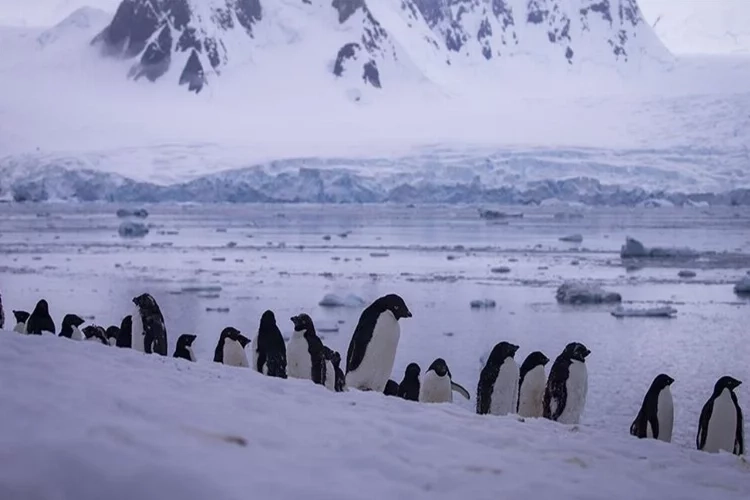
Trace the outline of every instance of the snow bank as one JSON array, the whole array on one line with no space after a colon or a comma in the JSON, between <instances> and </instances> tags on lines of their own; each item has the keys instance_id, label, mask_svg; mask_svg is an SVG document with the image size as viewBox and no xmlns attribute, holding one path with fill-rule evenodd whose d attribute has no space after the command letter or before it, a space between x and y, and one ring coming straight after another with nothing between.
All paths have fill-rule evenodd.
<instances>
[{"instance_id":1,"label":"snow bank","mask_svg":"<svg viewBox=\"0 0 750 500\"><path fill-rule=\"evenodd\" d=\"M672 248L656 247L648 248L643 245L640 241L630 237L626 237L626 242L621 248L620 254L622 258L694 258L700 254L696 251L688 248Z\"/></svg>"},{"instance_id":2,"label":"snow bank","mask_svg":"<svg viewBox=\"0 0 750 500\"><path fill-rule=\"evenodd\" d=\"M377 498L444 499L467 498L477 499L522 498L533 490L535 498L630 500L634 498L743 499L750 497L747 465L733 456L710 454L650 440L637 440L624 431L619 436L581 426L571 427L543 420L479 416L453 404L423 405L377 394L359 392L333 393L308 381L271 379L243 368L228 367L201 359L196 363L52 337L27 337L0 331L0 415L4 420L0 432L0 498L109 500L178 498L182 500L237 500L248 498L356 500Z\"/></svg>"},{"instance_id":3,"label":"snow bank","mask_svg":"<svg viewBox=\"0 0 750 500\"><path fill-rule=\"evenodd\" d=\"M678 312L676 309L669 306L638 309L634 308L626 308L619 306L611 312L612 315L619 318L626 317L674 317Z\"/></svg>"},{"instance_id":4,"label":"snow bank","mask_svg":"<svg viewBox=\"0 0 750 500\"><path fill-rule=\"evenodd\" d=\"M620 293L606 291L599 284L579 281L565 281L558 289L556 293L556 298L558 303L567 304L596 304L621 302L622 299Z\"/></svg>"}]
</instances>

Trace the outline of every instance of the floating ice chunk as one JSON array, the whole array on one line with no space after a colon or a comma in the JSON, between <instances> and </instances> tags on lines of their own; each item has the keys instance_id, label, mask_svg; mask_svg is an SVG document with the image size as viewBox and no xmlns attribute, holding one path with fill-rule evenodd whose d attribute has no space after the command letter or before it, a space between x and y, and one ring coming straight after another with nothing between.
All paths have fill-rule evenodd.
<instances>
[{"instance_id":1,"label":"floating ice chunk","mask_svg":"<svg viewBox=\"0 0 750 500\"><path fill-rule=\"evenodd\" d=\"M322 307L361 307L365 305L365 300L355 294L348 294L344 297L334 294L326 294L321 300L318 305Z\"/></svg>"},{"instance_id":2,"label":"floating ice chunk","mask_svg":"<svg viewBox=\"0 0 750 500\"><path fill-rule=\"evenodd\" d=\"M631 308L626 308L619 306L610 313L616 317L668 317L670 318L677 314L677 310L670 306L659 307L639 309Z\"/></svg>"},{"instance_id":3,"label":"floating ice chunk","mask_svg":"<svg viewBox=\"0 0 750 500\"><path fill-rule=\"evenodd\" d=\"M750 275L746 275L748 276L743 277L739 282L735 284L734 289L734 293L743 295L750 294Z\"/></svg>"},{"instance_id":4,"label":"floating ice chunk","mask_svg":"<svg viewBox=\"0 0 750 500\"><path fill-rule=\"evenodd\" d=\"M186 286L181 288L181 292L186 293L204 293L202 292L212 293L221 292L223 287L216 285L195 285L193 286Z\"/></svg>"},{"instance_id":5,"label":"floating ice chunk","mask_svg":"<svg viewBox=\"0 0 750 500\"><path fill-rule=\"evenodd\" d=\"M494 267L489 270L493 273L499 273L503 274L508 273L512 270L509 267L505 266L500 266L498 267Z\"/></svg>"},{"instance_id":6,"label":"floating ice chunk","mask_svg":"<svg viewBox=\"0 0 750 500\"><path fill-rule=\"evenodd\" d=\"M635 239L628 236L626 239L626 243L621 248L620 256L624 258L633 257L648 257L648 252L644 245L639 241Z\"/></svg>"},{"instance_id":7,"label":"floating ice chunk","mask_svg":"<svg viewBox=\"0 0 750 500\"><path fill-rule=\"evenodd\" d=\"M131 209L119 208L116 213L117 217L122 218L130 217L143 218L147 218L149 214L146 209Z\"/></svg>"},{"instance_id":8,"label":"floating ice chunk","mask_svg":"<svg viewBox=\"0 0 750 500\"><path fill-rule=\"evenodd\" d=\"M570 235L559 238L559 240L564 242L581 243L583 240L583 236L580 234L573 234L571 235Z\"/></svg>"},{"instance_id":9,"label":"floating ice chunk","mask_svg":"<svg viewBox=\"0 0 750 500\"><path fill-rule=\"evenodd\" d=\"M639 241L630 237L626 237L626 243L621 248L620 254L622 258L693 258L699 255L697 251L687 248L673 248L657 247L647 248Z\"/></svg>"},{"instance_id":10,"label":"floating ice chunk","mask_svg":"<svg viewBox=\"0 0 750 500\"><path fill-rule=\"evenodd\" d=\"M121 223L118 229L118 232L121 237L143 237L149 233L148 227L144 224L138 222L126 221Z\"/></svg>"},{"instance_id":11,"label":"floating ice chunk","mask_svg":"<svg viewBox=\"0 0 750 500\"><path fill-rule=\"evenodd\" d=\"M509 213L488 209L478 209L478 211L480 218L492 220L493 219L519 218L523 218L523 213Z\"/></svg>"},{"instance_id":12,"label":"floating ice chunk","mask_svg":"<svg viewBox=\"0 0 750 500\"><path fill-rule=\"evenodd\" d=\"M621 302L622 299L620 293L606 291L599 285L595 283L589 283L578 281L565 281L558 289L556 293L556 298L559 303L566 304L591 304L612 303Z\"/></svg>"},{"instance_id":13,"label":"floating ice chunk","mask_svg":"<svg viewBox=\"0 0 750 500\"><path fill-rule=\"evenodd\" d=\"M496 301L491 299L477 299L470 302L470 307L474 309L485 308L496 308Z\"/></svg>"},{"instance_id":14,"label":"floating ice chunk","mask_svg":"<svg viewBox=\"0 0 750 500\"><path fill-rule=\"evenodd\" d=\"M692 278L697 276L696 272L691 270L681 270L678 272L678 276L682 278Z\"/></svg>"},{"instance_id":15,"label":"floating ice chunk","mask_svg":"<svg viewBox=\"0 0 750 500\"><path fill-rule=\"evenodd\" d=\"M339 332L339 325L336 323L320 322L316 322L316 328L318 332L325 333L334 333Z\"/></svg>"}]
</instances>

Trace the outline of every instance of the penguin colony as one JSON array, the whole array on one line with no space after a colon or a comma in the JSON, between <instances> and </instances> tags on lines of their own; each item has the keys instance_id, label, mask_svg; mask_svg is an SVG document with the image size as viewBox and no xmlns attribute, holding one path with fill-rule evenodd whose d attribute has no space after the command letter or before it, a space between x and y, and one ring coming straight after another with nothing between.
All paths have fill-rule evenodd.
<instances>
[{"instance_id":1,"label":"penguin colony","mask_svg":"<svg viewBox=\"0 0 750 500\"><path fill-rule=\"evenodd\" d=\"M345 370L341 368L341 354L324 345L317 333L311 316L304 313L291 317L295 332L287 344L284 340L273 312L267 309L262 315L258 330L251 340L234 327L227 327L221 333L214 352L214 362L237 367L246 367L270 377L307 379L332 391L343 392L350 388L377 392L411 401L434 403L452 402L454 392L470 401L470 393L454 380L445 359L436 358L423 375L417 363L409 363L400 383L390 378L400 337L400 320L413 315L400 295L390 294L377 299L362 312L348 347ZM547 377L544 369L550 359L539 351L531 352L519 367L514 358L520 346L503 341L495 345L481 371L476 391L475 406L477 414L504 415L514 413L527 418L545 418L565 424L578 424L584 411L588 387L588 378L585 360L592 352L580 342L570 342L555 360ZM167 355L167 332L163 315L155 299L147 292L133 299L134 311L123 318L119 326L84 325L86 320L75 314L64 315L58 336L74 340L99 342L105 345L133 349L149 354ZM696 448L713 454L722 450L737 455L744 455L743 416L735 390L742 382L730 376L723 376L717 382L699 417ZM670 388L675 379L660 373L653 381L630 428L632 436L671 442L674 418L674 408ZM12 311L16 322L13 332L31 335L55 334L56 329L46 300L41 299L30 314L25 311ZM192 346L197 337L191 333L178 337L173 357L196 362ZM4 327L5 317L0 297L0 328ZM249 361L246 350L249 344L251 353Z\"/></svg>"}]
</instances>

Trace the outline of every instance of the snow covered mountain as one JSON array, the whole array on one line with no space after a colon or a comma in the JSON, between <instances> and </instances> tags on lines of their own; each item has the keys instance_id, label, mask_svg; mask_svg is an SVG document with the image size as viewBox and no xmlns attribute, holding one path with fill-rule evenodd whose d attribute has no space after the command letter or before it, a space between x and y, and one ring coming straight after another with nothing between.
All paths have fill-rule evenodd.
<instances>
[{"instance_id":1,"label":"snow covered mountain","mask_svg":"<svg viewBox=\"0 0 750 500\"><path fill-rule=\"evenodd\" d=\"M645 58L667 58L668 53L641 15L636 0L122 0L110 24L93 41L105 55L134 61L127 75L153 81L166 77L198 93L213 78L228 70L240 68L269 74L278 65L295 65L304 58L319 70L360 87L380 88L401 77L429 78L446 66L459 73L464 66L492 65L509 58L526 57L556 66L588 63L617 66L636 63ZM271 65L262 66L263 54L274 53ZM304 78L309 67L300 68L299 78Z\"/></svg>"}]
</instances>

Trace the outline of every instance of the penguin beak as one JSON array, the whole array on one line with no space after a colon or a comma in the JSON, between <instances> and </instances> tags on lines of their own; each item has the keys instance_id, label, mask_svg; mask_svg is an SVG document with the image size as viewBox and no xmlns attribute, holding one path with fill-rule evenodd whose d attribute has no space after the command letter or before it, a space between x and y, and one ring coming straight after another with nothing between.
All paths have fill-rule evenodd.
<instances>
[{"instance_id":1,"label":"penguin beak","mask_svg":"<svg viewBox=\"0 0 750 500\"><path fill-rule=\"evenodd\" d=\"M516 345L511 345L511 355L514 356L517 352L520 346Z\"/></svg>"},{"instance_id":2,"label":"penguin beak","mask_svg":"<svg viewBox=\"0 0 750 500\"><path fill-rule=\"evenodd\" d=\"M405 318L411 318L412 316L412 314L410 310L406 309L404 313L401 315Z\"/></svg>"},{"instance_id":3,"label":"penguin beak","mask_svg":"<svg viewBox=\"0 0 750 500\"><path fill-rule=\"evenodd\" d=\"M583 357L585 358L592 353L591 352L589 349L585 349L584 354L583 352Z\"/></svg>"}]
</instances>

